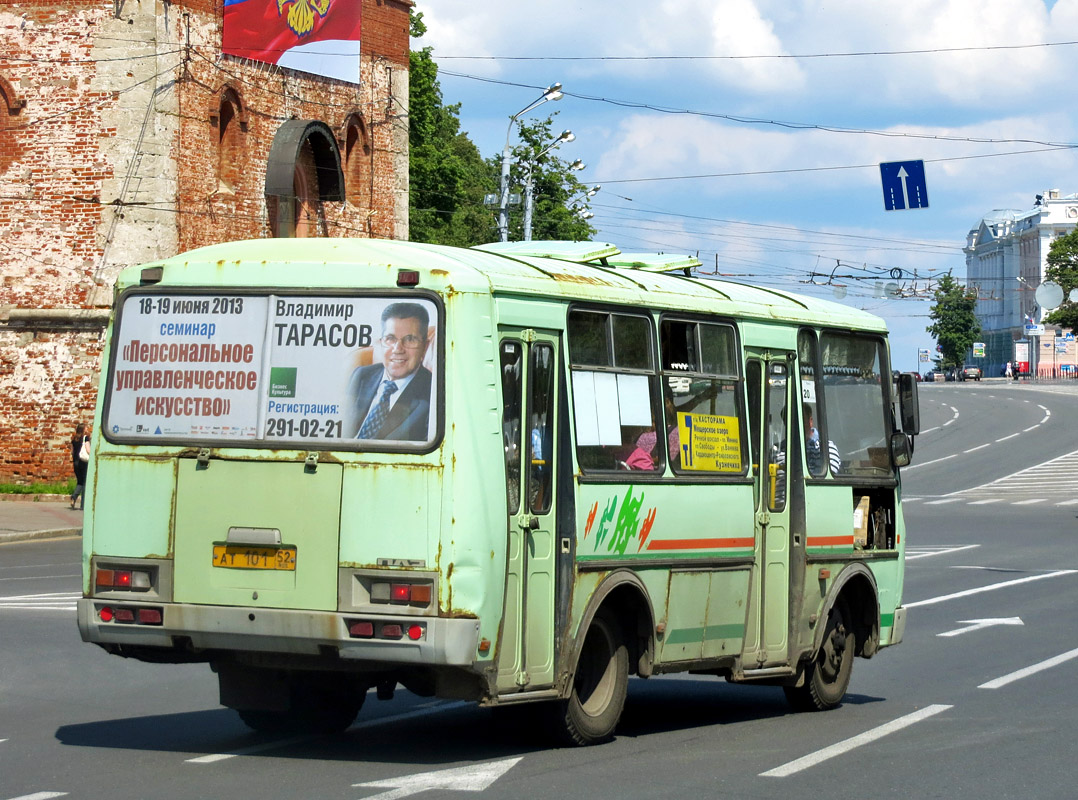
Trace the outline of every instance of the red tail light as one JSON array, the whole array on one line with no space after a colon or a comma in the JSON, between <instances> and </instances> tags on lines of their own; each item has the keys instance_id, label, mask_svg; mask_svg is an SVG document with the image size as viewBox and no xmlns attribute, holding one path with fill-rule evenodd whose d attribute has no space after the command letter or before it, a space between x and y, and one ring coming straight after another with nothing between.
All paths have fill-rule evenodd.
<instances>
[{"instance_id":1,"label":"red tail light","mask_svg":"<svg viewBox=\"0 0 1078 800\"><path fill-rule=\"evenodd\" d=\"M134 610L129 608L117 608L114 612L116 622L123 623L130 623L134 622L135 618Z\"/></svg>"},{"instance_id":2,"label":"red tail light","mask_svg":"<svg viewBox=\"0 0 1078 800\"><path fill-rule=\"evenodd\" d=\"M350 624L349 629L349 636L361 638L372 638L374 634L374 630L373 623L368 621L355 621Z\"/></svg>"},{"instance_id":3,"label":"red tail light","mask_svg":"<svg viewBox=\"0 0 1078 800\"><path fill-rule=\"evenodd\" d=\"M402 626L398 624L386 624L382 626L381 632L382 638L393 638L398 639L403 636Z\"/></svg>"},{"instance_id":4,"label":"red tail light","mask_svg":"<svg viewBox=\"0 0 1078 800\"><path fill-rule=\"evenodd\" d=\"M411 625L408 630L408 636L412 641L417 641L423 637L424 630L422 626L418 625Z\"/></svg>"},{"instance_id":5,"label":"red tail light","mask_svg":"<svg viewBox=\"0 0 1078 800\"><path fill-rule=\"evenodd\" d=\"M160 609L150 608L140 608L137 612L138 624L158 625L162 625L162 613Z\"/></svg>"},{"instance_id":6,"label":"red tail light","mask_svg":"<svg viewBox=\"0 0 1078 800\"><path fill-rule=\"evenodd\" d=\"M112 608L106 606L101 608L99 612L99 617L102 622L111 622L114 616Z\"/></svg>"}]
</instances>

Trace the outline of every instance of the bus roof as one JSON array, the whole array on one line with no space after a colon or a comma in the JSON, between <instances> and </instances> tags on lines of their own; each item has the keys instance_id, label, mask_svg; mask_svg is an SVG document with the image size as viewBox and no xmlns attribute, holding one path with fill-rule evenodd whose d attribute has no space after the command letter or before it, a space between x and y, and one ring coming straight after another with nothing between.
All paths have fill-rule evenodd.
<instances>
[{"instance_id":1,"label":"bus roof","mask_svg":"<svg viewBox=\"0 0 1078 800\"><path fill-rule=\"evenodd\" d=\"M834 302L775 289L704 277L687 277L681 273L687 264L679 264L674 272L657 271L662 255L646 254L657 266L635 266L640 254L619 255L616 247L603 243L509 242L538 255L503 252L512 249L501 243L469 248L376 239L344 238L309 238L305 239L257 239L212 245L122 271L117 287L122 289L140 285L146 268L161 267L161 283L176 286L226 286L346 288L356 286L395 286L400 269L420 271L422 288L557 298L562 300L623 303L690 312L719 314L761 320L777 320L886 332L885 322L875 315ZM602 251L608 265L579 260L584 254ZM574 258L566 261L551 254L561 251Z\"/></svg>"}]
</instances>

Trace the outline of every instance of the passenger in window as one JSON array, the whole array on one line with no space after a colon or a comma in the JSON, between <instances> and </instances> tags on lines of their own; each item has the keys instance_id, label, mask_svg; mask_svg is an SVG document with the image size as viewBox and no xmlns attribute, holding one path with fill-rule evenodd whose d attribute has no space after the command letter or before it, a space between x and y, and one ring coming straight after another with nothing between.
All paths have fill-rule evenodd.
<instances>
[{"instance_id":1,"label":"passenger in window","mask_svg":"<svg viewBox=\"0 0 1078 800\"><path fill-rule=\"evenodd\" d=\"M824 474L819 431L816 427L811 407L807 404L803 404L803 422L805 431L806 451L806 464L810 474L817 475ZM834 441L828 440L828 459L833 473L838 473L841 467L841 456Z\"/></svg>"},{"instance_id":2,"label":"passenger in window","mask_svg":"<svg viewBox=\"0 0 1078 800\"><path fill-rule=\"evenodd\" d=\"M381 315L382 333L379 341L382 351L382 363L357 368L349 381L348 395L352 413L349 436L361 439L425 441L428 437L428 425L431 395L432 373L422 365L428 345L429 314L424 306L416 303L400 302L388 305Z\"/></svg>"},{"instance_id":3,"label":"passenger in window","mask_svg":"<svg viewBox=\"0 0 1078 800\"><path fill-rule=\"evenodd\" d=\"M654 470L656 463L654 452L657 441L657 436L654 430L641 433L636 442L636 447L628 457L625 463L632 470Z\"/></svg>"}]
</instances>

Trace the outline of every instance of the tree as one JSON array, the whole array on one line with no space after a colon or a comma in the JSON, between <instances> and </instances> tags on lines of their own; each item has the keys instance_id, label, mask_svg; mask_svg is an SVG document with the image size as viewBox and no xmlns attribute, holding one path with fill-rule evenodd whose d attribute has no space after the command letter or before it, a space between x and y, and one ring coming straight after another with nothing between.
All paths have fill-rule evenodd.
<instances>
[{"instance_id":1,"label":"tree","mask_svg":"<svg viewBox=\"0 0 1078 800\"><path fill-rule=\"evenodd\" d=\"M410 238L414 241L468 246L492 240L496 232L496 223L490 211L483 206L483 196L497 176L490 174L488 165L466 133L460 131L459 104L444 105L431 47L410 51L409 128L410 169L409 174L409 218ZM410 34L416 39L427 31L421 14L411 10L410 15Z\"/></svg>"},{"instance_id":2,"label":"tree","mask_svg":"<svg viewBox=\"0 0 1078 800\"><path fill-rule=\"evenodd\" d=\"M484 205L484 195L500 193L500 154L485 160L466 132L460 131L460 104L445 105L431 48L410 51L409 128L409 218L410 238L414 241L465 246L494 241L498 238L497 207ZM596 231L568 205L576 197L587 190L577 179L567 163L550 153L540 159L533 172L535 205L532 238L585 240L592 237ZM552 117L544 121L519 127L518 157L537 154L556 137L550 133ZM522 239L522 206L510 208L510 239ZM410 10L410 35L419 39L426 31L422 13ZM513 186L522 186L522 169L516 164L512 169ZM586 210L587 204L581 201L579 206Z\"/></svg>"},{"instance_id":3,"label":"tree","mask_svg":"<svg viewBox=\"0 0 1078 800\"><path fill-rule=\"evenodd\" d=\"M527 169L526 164L531 163L534 199L532 233L532 240L561 240L584 241L591 239L597 233L581 214L589 210L586 195L589 187L579 181L569 161L559 157L557 148L539 156L559 135L551 130L556 113L545 119L529 123L518 121L518 145L513 149L514 161L510 171L510 185L519 187L523 198ZM520 240L524 238L524 207L522 203L509 209L509 240ZM500 168L500 155L488 161L492 170L496 167Z\"/></svg>"},{"instance_id":4,"label":"tree","mask_svg":"<svg viewBox=\"0 0 1078 800\"><path fill-rule=\"evenodd\" d=\"M981 332L981 326L974 313L977 296L974 290L961 286L949 273L941 277L934 291L934 304L929 315L934 323L925 329L934 336L942 351L940 361L941 367L962 366L967 352Z\"/></svg>"},{"instance_id":5,"label":"tree","mask_svg":"<svg viewBox=\"0 0 1078 800\"><path fill-rule=\"evenodd\" d=\"M1051 242L1046 260L1045 278L1060 285L1064 293L1064 302L1044 318L1045 322L1078 331L1078 303L1069 300L1070 291L1078 288L1078 228L1070 233L1060 237Z\"/></svg>"}]
</instances>

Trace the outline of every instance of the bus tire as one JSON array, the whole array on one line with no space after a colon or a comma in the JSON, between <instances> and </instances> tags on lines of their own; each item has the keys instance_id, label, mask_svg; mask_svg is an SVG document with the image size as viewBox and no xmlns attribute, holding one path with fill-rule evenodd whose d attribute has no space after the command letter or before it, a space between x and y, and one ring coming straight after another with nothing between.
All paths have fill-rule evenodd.
<instances>
[{"instance_id":1,"label":"bus tire","mask_svg":"<svg viewBox=\"0 0 1078 800\"><path fill-rule=\"evenodd\" d=\"M795 711L819 711L832 709L840 704L849 686L856 644L849 610L845 600L839 599L830 609L821 646L815 658L805 668L804 682L799 687L784 687L787 700Z\"/></svg>"},{"instance_id":2,"label":"bus tire","mask_svg":"<svg viewBox=\"0 0 1078 800\"><path fill-rule=\"evenodd\" d=\"M569 698L556 704L557 708L555 721L560 738L568 745L584 746L602 743L611 740L625 704L628 681L628 652L620 627L615 619L605 611L599 611L592 620L579 655Z\"/></svg>"},{"instance_id":3,"label":"bus tire","mask_svg":"<svg viewBox=\"0 0 1078 800\"><path fill-rule=\"evenodd\" d=\"M284 710L236 709L242 721L255 731L277 733L294 732L328 734L340 733L352 725L365 699L365 691L353 691L319 673L313 673L293 680L289 709Z\"/></svg>"}]
</instances>

